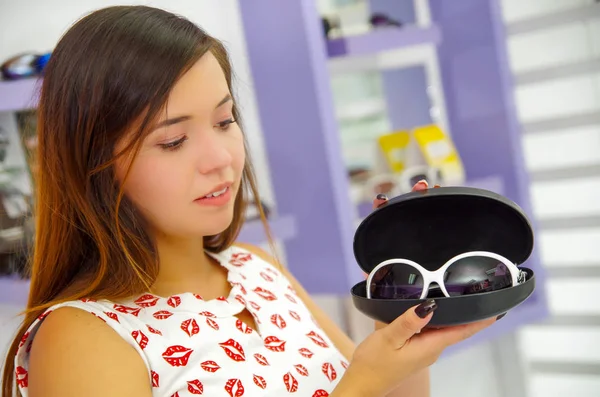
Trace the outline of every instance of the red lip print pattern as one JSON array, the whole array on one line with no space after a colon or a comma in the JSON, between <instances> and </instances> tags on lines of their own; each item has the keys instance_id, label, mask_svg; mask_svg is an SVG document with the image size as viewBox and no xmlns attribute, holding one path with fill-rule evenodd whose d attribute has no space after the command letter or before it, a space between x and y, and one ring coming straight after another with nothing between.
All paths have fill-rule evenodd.
<instances>
[{"instance_id":1,"label":"red lip print pattern","mask_svg":"<svg viewBox=\"0 0 600 397\"><path fill-rule=\"evenodd\" d=\"M208 360L210 361L205 361L202 363L201 364L201 368L208 372L213 373L217 371L221 368L215 361L212 361Z\"/></svg>"},{"instance_id":2,"label":"red lip print pattern","mask_svg":"<svg viewBox=\"0 0 600 397\"><path fill-rule=\"evenodd\" d=\"M203 312L198 313L203 316L212 318L216 318L216 315L211 312L205 311L201 311Z\"/></svg>"},{"instance_id":3,"label":"red lip print pattern","mask_svg":"<svg viewBox=\"0 0 600 397\"><path fill-rule=\"evenodd\" d=\"M332 382L337 378L337 374L332 364L330 363L324 363L322 366L322 371L328 379L331 383Z\"/></svg>"},{"instance_id":4,"label":"red lip print pattern","mask_svg":"<svg viewBox=\"0 0 600 397\"><path fill-rule=\"evenodd\" d=\"M238 362L241 361L245 361L245 354L243 349L241 345L236 341L232 339L230 339L225 342L218 344L224 351L227 356L233 360Z\"/></svg>"},{"instance_id":5,"label":"red lip print pattern","mask_svg":"<svg viewBox=\"0 0 600 397\"><path fill-rule=\"evenodd\" d=\"M120 322L116 313L110 312L104 312L104 314L113 320L119 322L120 324Z\"/></svg>"},{"instance_id":6,"label":"red lip print pattern","mask_svg":"<svg viewBox=\"0 0 600 397\"><path fill-rule=\"evenodd\" d=\"M260 272L260 276L266 281L268 282L272 282L275 280L270 275L265 272Z\"/></svg>"},{"instance_id":7,"label":"red lip print pattern","mask_svg":"<svg viewBox=\"0 0 600 397\"><path fill-rule=\"evenodd\" d=\"M244 298L240 295L239 294L235 296L235 299L239 302L244 306L246 306L246 302Z\"/></svg>"},{"instance_id":8,"label":"red lip print pattern","mask_svg":"<svg viewBox=\"0 0 600 397\"><path fill-rule=\"evenodd\" d=\"M154 334L161 335L162 337L162 332L158 330L155 329L149 325L146 325L148 329L148 331Z\"/></svg>"},{"instance_id":9,"label":"red lip print pattern","mask_svg":"<svg viewBox=\"0 0 600 397\"><path fill-rule=\"evenodd\" d=\"M199 326L196 321L195 319L189 319L184 321L183 321L180 326L183 331L190 337L199 333Z\"/></svg>"},{"instance_id":10,"label":"red lip print pattern","mask_svg":"<svg viewBox=\"0 0 600 397\"><path fill-rule=\"evenodd\" d=\"M159 374L152 370L151 373L152 383L152 387L159 387Z\"/></svg>"},{"instance_id":11,"label":"red lip print pattern","mask_svg":"<svg viewBox=\"0 0 600 397\"><path fill-rule=\"evenodd\" d=\"M254 292L262 298L268 301L272 301L277 299L277 298L271 291L264 289L260 287L256 287L253 291Z\"/></svg>"},{"instance_id":12,"label":"red lip print pattern","mask_svg":"<svg viewBox=\"0 0 600 397\"><path fill-rule=\"evenodd\" d=\"M157 296L152 293L139 294L129 301L111 302L99 299L97 303L73 302L77 306L88 309L135 342L133 346L148 357L158 359L151 364L147 378L153 392L164 396L221 395L231 397L255 395L280 394L312 397L327 397L350 364L337 350L320 325L315 323L300 296L296 294L283 273L271 270L271 266L254 255L251 262L243 262L243 268L227 264L231 253L221 261L230 273L228 277L233 286L233 292L209 301L191 293ZM35 327L16 342L20 345L13 376L20 386L28 383L28 369L25 348L30 345ZM237 314L243 307L235 299L237 294L256 321L245 321ZM237 252L233 247L226 252ZM245 282L241 273L248 277Z\"/></svg>"},{"instance_id":13,"label":"red lip print pattern","mask_svg":"<svg viewBox=\"0 0 600 397\"><path fill-rule=\"evenodd\" d=\"M30 333L28 330L22 337L21 339L18 347L21 348L26 342L29 337Z\"/></svg>"},{"instance_id":14,"label":"red lip print pattern","mask_svg":"<svg viewBox=\"0 0 600 397\"><path fill-rule=\"evenodd\" d=\"M297 391L298 387L298 382L293 375L289 372L283 376L283 380L287 390L289 393L293 393Z\"/></svg>"},{"instance_id":15,"label":"red lip print pattern","mask_svg":"<svg viewBox=\"0 0 600 397\"><path fill-rule=\"evenodd\" d=\"M243 262L247 262L251 260L252 260L252 255L249 253L234 253L231 258L234 260L237 260Z\"/></svg>"},{"instance_id":16,"label":"red lip print pattern","mask_svg":"<svg viewBox=\"0 0 600 397\"><path fill-rule=\"evenodd\" d=\"M134 339L138 344L142 350L146 348L148 343L148 337L140 330L133 330L131 334Z\"/></svg>"},{"instance_id":17,"label":"red lip print pattern","mask_svg":"<svg viewBox=\"0 0 600 397\"><path fill-rule=\"evenodd\" d=\"M286 326L287 325L285 321L280 314L273 314L270 318L272 324L273 324L280 329L284 329Z\"/></svg>"},{"instance_id":18,"label":"red lip print pattern","mask_svg":"<svg viewBox=\"0 0 600 397\"><path fill-rule=\"evenodd\" d=\"M155 318L159 320L162 320L167 319L173 315L170 311L162 310L159 311L154 313L153 316Z\"/></svg>"},{"instance_id":19,"label":"red lip print pattern","mask_svg":"<svg viewBox=\"0 0 600 397\"><path fill-rule=\"evenodd\" d=\"M209 326L215 330L219 330L219 326L216 322L216 321L210 318L207 318L206 321Z\"/></svg>"},{"instance_id":20,"label":"red lip print pattern","mask_svg":"<svg viewBox=\"0 0 600 397\"><path fill-rule=\"evenodd\" d=\"M85 303L90 302L97 302L97 300L92 298L81 298L80 301Z\"/></svg>"},{"instance_id":21,"label":"red lip print pattern","mask_svg":"<svg viewBox=\"0 0 600 397\"><path fill-rule=\"evenodd\" d=\"M262 389L265 389L267 385L266 381L265 380L262 376L257 375L253 375L253 379L255 384Z\"/></svg>"},{"instance_id":22,"label":"red lip print pattern","mask_svg":"<svg viewBox=\"0 0 600 397\"><path fill-rule=\"evenodd\" d=\"M279 277L279 273L272 268L271 267L267 267L266 269L265 267L265 270L271 273L277 277L278 275Z\"/></svg>"},{"instance_id":23,"label":"red lip print pattern","mask_svg":"<svg viewBox=\"0 0 600 397\"><path fill-rule=\"evenodd\" d=\"M175 393L170 397L179 397L179 395L177 391L176 393Z\"/></svg>"},{"instance_id":24,"label":"red lip print pattern","mask_svg":"<svg viewBox=\"0 0 600 397\"><path fill-rule=\"evenodd\" d=\"M52 310L48 310L37 317L38 320L41 321L48 315L52 312Z\"/></svg>"},{"instance_id":25,"label":"red lip print pattern","mask_svg":"<svg viewBox=\"0 0 600 397\"><path fill-rule=\"evenodd\" d=\"M243 295L246 295L247 293L246 289L243 286L243 285L238 282L231 282L230 284L233 286L238 287Z\"/></svg>"},{"instance_id":26,"label":"red lip print pattern","mask_svg":"<svg viewBox=\"0 0 600 397\"><path fill-rule=\"evenodd\" d=\"M143 308L152 307L156 305L159 299L159 298L156 297L150 294L146 294L139 297L139 298L134 301L134 303Z\"/></svg>"},{"instance_id":27,"label":"red lip print pattern","mask_svg":"<svg viewBox=\"0 0 600 397\"><path fill-rule=\"evenodd\" d=\"M304 366L300 364L297 364L294 366L299 374L303 376L307 376L309 375L308 370Z\"/></svg>"},{"instance_id":28,"label":"red lip print pattern","mask_svg":"<svg viewBox=\"0 0 600 397\"><path fill-rule=\"evenodd\" d=\"M239 319L237 319L236 322L236 328L243 333L248 334L250 334L254 331L248 325Z\"/></svg>"},{"instance_id":29,"label":"red lip print pattern","mask_svg":"<svg viewBox=\"0 0 600 397\"><path fill-rule=\"evenodd\" d=\"M240 397L244 395L244 391L245 391L241 381L238 379L229 379L225 385L225 390L229 393L230 397Z\"/></svg>"},{"instance_id":30,"label":"red lip print pattern","mask_svg":"<svg viewBox=\"0 0 600 397\"><path fill-rule=\"evenodd\" d=\"M311 358L314 354L313 352L306 348L300 348L299 351L299 353L303 356L307 358Z\"/></svg>"},{"instance_id":31,"label":"red lip print pattern","mask_svg":"<svg viewBox=\"0 0 600 397\"><path fill-rule=\"evenodd\" d=\"M291 302L293 303L297 303L296 299L292 296L293 295L288 294L283 295Z\"/></svg>"},{"instance_id":32,"label":"red lip print pattern","mask_svg":"<svg viewBox=\"0 0 600 397\"><path fill-rule=\"evenodd\" d=\"M328 348L329 346L322 337L315 332L313 331L312 331L306 335L316 344L324 348Z\"/></svg>"},{"instance_id":33,"label":"red lip print pattern","mask_svg":"<svg viewBox=\"0 0 600 397\"><path fill-rule=\"evenodd\" d=\"M167 348L165 352L162 355L165 361L174 367L186 366L188 362L190 356L193 350L180 345L175 345Z\"/></svg>"},{"instance_id":34,"label":"red lip print pattern","mask_svg":"<svg viewBox=\"0 0 600 397\"><path fill-rule=\"evenodd\" d=\"M254 357L259 364L264 366L268 366L270 365L268 361L263 355L257 353L253 355L255 356Z\"/></svg>"},{"instance_id":35,"label":"red lip print pattern","mask_svg":"<svg viewBox=\"0 0 600 397\"><path fill-rule=\"evenodd\" d=\"M129 307L122 305L116 304L112 307L117 311L126 314L130 314L137 317L139 314L141 310L141 308L135 308Z\"/></svg>"},{"instance_id":36,"label":"red lip print pattern","mask_svg":"<svg viewBox=\"0 0 600 397\"><path fill-rule=\"evenodd\" d=\"M178 307L181 303L181 298L178 296L172 296L167 300L167 304L172 307L174 308Z\"/></svg>"},{"instance_id":37,"label":"red lip print pattern","mask_svg":"<svg viewBox=\"0 0 600 397\"><path fill-rule=\"evenodd\" d=\"M21 366L17 366L15 370L16 380L17 384L19 387L24 388L28 387L28 374L27 370L23 367Z\"/></svg>"},{"instance_id":38,"label":"red lip print pattern","mask_svg":"<svg viewBox=\"0 0 600 397\"><path fill-rule=\"evenodd\" d=\"M204 389L203 390L203 385L201 381L197 379L190 381L187 382L188 386L187 388L188 390L191 394L200 395L203 393Z\"/></svg>"},{"instance_id":39,"label":"red lip print pattern","mask_svg":"<svg viewBox=\"0 0 600 397\"><path fill-rule=\"evenodd\" d=\"M274 352L283 352L285 351L285 347L286 341L281 340L275 336L269 336L264 339L265 348L266 348Z\"/></svg>"}]
</instances>

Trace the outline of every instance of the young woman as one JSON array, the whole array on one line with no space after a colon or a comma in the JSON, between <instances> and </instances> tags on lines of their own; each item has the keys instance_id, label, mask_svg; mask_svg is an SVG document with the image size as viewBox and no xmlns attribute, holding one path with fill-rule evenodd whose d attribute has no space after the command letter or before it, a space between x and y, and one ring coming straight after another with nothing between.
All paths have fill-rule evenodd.
<instances>
[{"instance_id":1,"label":"young woman","mask_svg":"<svg viewBox=\"0 0 600 397\"><path fill-rule=\"evenodd\" d=\"M492 324L493 320L472 325L420 333L437 306L430 300L387 325L382 325L357 348L317 307L290 273L259 248L234 243L243 221L244 205L249 192L258 197L232 91L232 70L223 46L189 21L161 10L139 6L100 9L79 21L61 38L47 66L39 104L39 142L36 208L36 232L29 301L23 325L9 351L4 371L2 396L57 397L122 397L207 395L212 396L382 396L392 393L401 396L428 396L427 368L445 348Z\"/></svg>"}]
</instances>

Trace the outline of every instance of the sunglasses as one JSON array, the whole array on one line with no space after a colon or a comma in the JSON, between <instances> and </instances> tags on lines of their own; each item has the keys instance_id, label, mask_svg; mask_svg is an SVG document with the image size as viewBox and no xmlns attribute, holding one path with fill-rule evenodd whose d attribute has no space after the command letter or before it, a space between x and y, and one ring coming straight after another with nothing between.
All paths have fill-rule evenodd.
<instances>
[{"instance_id":1,"label":"sunglasses","mask_svg":"<svg viewBox=\"0 0 600 397\"><path fill-rule=\"evenodd\" d=\"M429 271L417 263L407 259L391 259L380 263L368 275L366 287L366 294L368 299L424 299L428 297L444 296L448 297L468 295L494 291L522 284L526 279L527 274L506 258L495 253L483 251L474 251L457 255L449 260L436 271Z\"/></svg>"}]
</instances>

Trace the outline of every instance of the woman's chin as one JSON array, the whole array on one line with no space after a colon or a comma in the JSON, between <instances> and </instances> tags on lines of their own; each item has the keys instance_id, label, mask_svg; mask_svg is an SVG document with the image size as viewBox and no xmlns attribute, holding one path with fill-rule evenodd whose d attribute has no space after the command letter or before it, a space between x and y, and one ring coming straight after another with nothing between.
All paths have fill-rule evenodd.
<instances>
[{"instance_id":1,"label":"woman's chin","mask_svg":"<svg viewBox=\"0 0 600 397\"><path fill-rule=\"evenodd\" d=\"M221 219L214 219L210 224L204 223L202 230L199 230L199 234L206 236L213 236L222 233L228 229L231 225L233 220L233 215L228 217L221 217Z\"/></svg>"}]
</instances>

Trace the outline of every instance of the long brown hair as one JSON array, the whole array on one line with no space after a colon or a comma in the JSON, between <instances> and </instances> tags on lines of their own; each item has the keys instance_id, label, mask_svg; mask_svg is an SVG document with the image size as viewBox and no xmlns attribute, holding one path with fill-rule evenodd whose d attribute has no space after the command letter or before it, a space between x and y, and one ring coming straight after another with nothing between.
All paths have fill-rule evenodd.
<instances>
[{"instance_id":1,"label":"long brown hair","mask_svg":"<svg viewBox=\"0 0 600 397\"><path fill-rule=\"evenodd\" d=\"M84 298L117 300L150 290L158 272L158 265L153 242L145 231L144 221L123 193L122 184L116 183L113 165L119 156L134 158L143 138L159 115L174 84L200 57L210 51L217 59L226 77L229 88L232 93L232 71L227 52L221 43L186 19L159 9L142 6L115 6L95 11L78 21L61 39L54 50L45 71L38 108L38 170L35 180L35 211L36 230L30 272L31 282L28 302L23 323L8 351L3 374L2 397L12 397L14 389L14 360L22 335L43 311L57 303ZM244 220L245 205L250 192L259 203L259 197L250 160L247 155L240 190L235 200L235 210L232 224L222 233L204 238L204 246L209 251L218 252L230 246L237 237ZM135 126L135 136L122 153L114 154L117 142ZM234 118L241 123L238 111L234 104ZM259 206L263 222L270 237L264 214Z\"/></svg>"}]
</instances>

